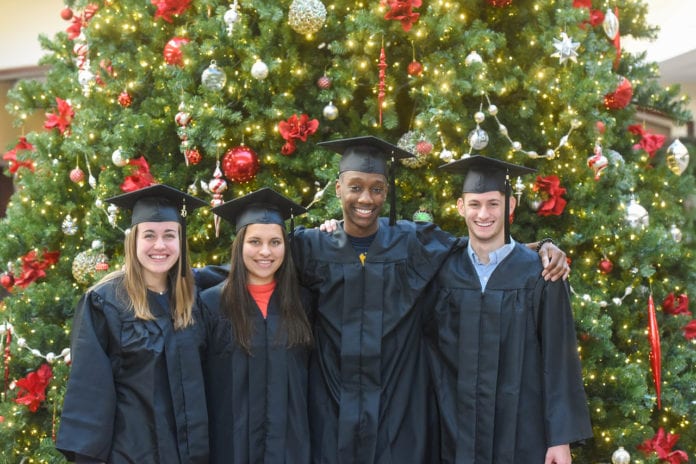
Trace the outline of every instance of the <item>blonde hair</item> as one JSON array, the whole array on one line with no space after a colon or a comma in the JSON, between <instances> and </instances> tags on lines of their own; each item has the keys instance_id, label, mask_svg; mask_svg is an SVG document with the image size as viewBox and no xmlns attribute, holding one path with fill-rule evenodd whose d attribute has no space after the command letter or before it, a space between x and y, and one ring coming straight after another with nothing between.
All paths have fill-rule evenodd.
<instances>
[{"instance_id":1,"label":"blonde hair","mask_svg":"<svg viewBox=\"0 0 696 464\"><path fill-rule=\"evenodd\" d=\"M121 288L125 293L118 293L119 297L135 315L138 319L149 320L155 319L149 307L147 296L147 289L143 275L143 269L137 257L137 224L126 235L124 242L124 249L125 261L123 270L114 272L104 277L97 285L122 277L122 284ZM195 285L187 253L187 263L182 263L181 258L168 272L168 279L171 291L170 298L174 328L181 329L193 324L192 308L195 296ZM182 265L186 266L186 277L181 276ZM181 247L187 247L187 243L181 243L181 236L179 235Z\"/></svg>"}]
</instances>

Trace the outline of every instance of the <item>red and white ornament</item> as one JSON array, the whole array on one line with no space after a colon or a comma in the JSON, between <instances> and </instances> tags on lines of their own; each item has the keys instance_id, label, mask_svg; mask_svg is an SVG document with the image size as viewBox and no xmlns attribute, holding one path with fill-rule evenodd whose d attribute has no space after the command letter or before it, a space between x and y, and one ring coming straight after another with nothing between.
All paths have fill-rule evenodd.
<instances>
[{"instance_id":1,"label":"red and white ornament","mask_svg":"<svg viewBox=\"0 0 696 464\"><path fill-rule=\"evenodd\" d=\"M416 143L416 150L417 154L422 155L427 155L431 153L433 149L433 144L427 140L421 140Z\"/></svg>"},{"instance_id":2,"label":"red and white ornament","mask_svg":"<svg viewBox=\"0 0 696 464\"><path fill-rule=\"evenodd\" d=\"M119 94L118 98L118 102L121 106L125 108L129 107L132 103L132 99L130 95L127 91L124 90Z\"/></svg>"},{"instance_id":3,"label":"red and white ornament","mask_svg":"<svg viewBox=\"0 0 696 464\"><path fill-rule=\"evenodd\" d=\"M70 171L69 176L70 180L75 183L80 183L84 181L85 177L85 173L78 167L77 167Z\"/></svg>"},{"instance_id":4,"label":"red and white ornament","mask_svg":"<svg viewBox=\"0 0 696 464\"><path fill-rule=\"evenodd\" d=\"M202 155L198 149L195 146L194 148L185 150L184 154L186 161L186 165L196 165L202 161Z\"/></svg>"},{"instance_id":5,"label":"red and white ornament","mask_svg":"<svg viewBox=\"0 0 696 464\"><path fill-rule=\"evenodd\" d=\"M332 83L331 79L326 75L324 75L317 79L317 86L321 89L326 90L330 88L332 84Z\"/></svg>"},{"instance_id":6,"label":"red and white ornament","mask_svg":"<svg viewBox=\"0 0 696 464\"><path fill-rule=\"evenodd\" d=\"M224 176L235 182L243 183L254 179L259 168L259 162L257 154L250 147L243 145L232 148L226 152L222 159L221 165Z\"/></svg>"}]
</instances>

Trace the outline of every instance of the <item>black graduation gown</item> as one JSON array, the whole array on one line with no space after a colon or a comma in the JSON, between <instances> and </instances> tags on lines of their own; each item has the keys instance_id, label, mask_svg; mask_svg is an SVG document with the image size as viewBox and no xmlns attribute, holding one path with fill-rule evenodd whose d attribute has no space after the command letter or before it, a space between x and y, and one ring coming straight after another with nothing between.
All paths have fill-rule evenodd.
<instances>
[{"instance_id":1,"label":"black graduation gown","mask_svg":"<svg viewBox=\"0 0 696 464\"><path fill-rule=\"evenodd\" d=\"M126 310L116 297L117 288L123 284L121 278L102 284L86 293L79 302L73 324L71 369L64 401L56 447L71 461L78 454L110 463L162 464L166 463L203 464L208 462L208 447L207 418L201 361L205 335L198 308L194 308L195 325L174 331L167 299L149 291L148 300L155 319L147 321L136 319L132 311Z\"/></svg>"},{"instance_id":2,"label":"black graduation gown","mask_svg":"<svg viewBox=\"0 0 696 464\"><path fill-rule=\"evenodd\" d=\"M432 224L401 221L391 227L383 217L363 267L342 228L331 234L314 229L297 229L292 243L302 283L313 291L318 305L315 315L315 350L310 367L310 422L312 430L312 460L318 463L415 463L432 462L428 454L434 432L429 426L428 375L422 338L422 312L414 303L442 263L452 246L454 238Z\"/></svg>"},{"instance_id":3,"label":"black graduation gown","mask_svg":"<svg viewBox=\"0 0 696 464\"><path fill-rule=\"evenodd\" d=\"M266 320L257 307L253 317L254 332L250 356L235 341L231 323L219 310L223 282L202 292L201 298L208 339L204 367L209 411L211 464L307 464L310 460L307 394L309 347L286 347L287 338L282 330L278 294L274 291L269 302Z\"/></svg>"},{"instance_id":4,"label":"black graduation gown","mask_svg":"<svg viewBox=\"0 0 696 464\"><path fill-rule=\"evenodd\" d=\"M519 243L491 274L484 293L466 247L463 243L447 260L435 279L425 304L429 307L426 337L441 417L441 458L444 463L489 464L542 464L548 447L568 443L572 444L591 437L592 432L577 350L575 329L566 282L546 282L540 276L542 269L538 255Z\"/></svg>"}]
</instances>

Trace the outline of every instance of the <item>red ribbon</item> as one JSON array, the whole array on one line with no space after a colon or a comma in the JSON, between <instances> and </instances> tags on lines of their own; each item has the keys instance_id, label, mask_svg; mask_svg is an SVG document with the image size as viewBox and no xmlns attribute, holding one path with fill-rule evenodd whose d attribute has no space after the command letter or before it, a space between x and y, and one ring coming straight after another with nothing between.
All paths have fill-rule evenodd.
<instances>
[{"instance_id":1,"label":"red ribbon","mask_svg":"<svg viewBox=\"0 0 696 464\"><path fill-rule=\"evenodd\" d=\"M655 306L652 293L650 293L648 300L648 339L651 347L650 356L650 361L652 372L656 393L658 409L661 409L661 355L660 336L657 322Z\"/></svg>"}]
</instances>

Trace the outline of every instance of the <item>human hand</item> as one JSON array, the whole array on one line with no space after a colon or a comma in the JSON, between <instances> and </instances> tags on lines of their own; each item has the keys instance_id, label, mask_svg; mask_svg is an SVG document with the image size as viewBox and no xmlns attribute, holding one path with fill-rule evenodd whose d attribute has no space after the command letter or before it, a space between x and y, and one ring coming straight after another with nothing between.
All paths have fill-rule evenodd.
<instances>
[{"instance_id":1,"label":"human hand","mask_svg":"<svg viewBox=\"0 0 696 464\"><path fill-rule=\"evenodd\" d=\"M539 251L540 258L543 266L542 277L546 280L556 281L560 278L566 280L570 273L570 267L567 260L565 252L551 242L544 243Z\"/></svg>"},{"instance_id":2,"label":"human hand","mask_svg":"<svg viewBox=\"0 0 696 464\"><path fill-rule=\"evenodd\" d=\"M559 445L548 448L545 459L544 464L572 464L572 459L570 451L570 446L567 444L563 445Z\"/></svg>"},{"instance_id":3,"label":"human hand","mask_svg":"<svg viewBox=\"0 0 696 464\"><path fill-rule=\"evenodd\" d=\"M331 233L332 233L338 229L338 221L335 219L331 219L327 220L319 226L319 229L324 232Z\"/></svg>"}]
</instances>

